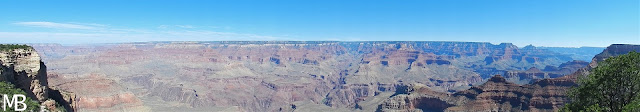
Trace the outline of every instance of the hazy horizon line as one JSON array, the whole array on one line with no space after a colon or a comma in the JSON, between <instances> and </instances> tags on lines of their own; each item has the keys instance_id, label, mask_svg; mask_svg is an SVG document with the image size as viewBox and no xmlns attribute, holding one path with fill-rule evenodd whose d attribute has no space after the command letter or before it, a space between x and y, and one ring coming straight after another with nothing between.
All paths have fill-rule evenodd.
<instances>
[{"instance_id":1,"label":"hazy horizon line","mask_svg":"<svg viewBox=\"0 0 640 112\"><path fill-rule=\"evenodd\" d=\"M23 43L4 43L0 42L0 44L56 44L64 46L73 46L94 45L117 44L139 43L143 43L166 42L184 43L193 42L449 42L472 43L487 43L493 45L507 44L511 44L520 48L531 45L535 47L547 47L570 48L586 48L590 47L595 48L605 48L612 45L619 44L636 45L640 45L640 44L620 43L614 43L610 44L607 46L576 46L539 46L531 44L525 45L516 45L510 42L505 42L495 43L483 41L426 41L422 40L418 41L404 41L406 40L398 41L373 40L213 40L211 41L142 41L120 42L108 42L102 43L98 42L96 43L57 43L53 42L49 43L45 42Z\"/></svg>"}]
</instances>

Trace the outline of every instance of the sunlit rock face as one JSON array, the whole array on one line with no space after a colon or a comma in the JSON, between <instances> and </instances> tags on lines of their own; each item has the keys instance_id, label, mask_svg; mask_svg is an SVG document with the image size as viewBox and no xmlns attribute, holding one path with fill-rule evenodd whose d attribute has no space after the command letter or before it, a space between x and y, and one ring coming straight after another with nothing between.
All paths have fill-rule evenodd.
<instances>
[{"instance_id":1,"label":"sunlit rock face","mask_svg":"<svg viewBox=\"0 0 640 112\"><path fill-rule=\"evenodd\" d=\"M57 104L64 108L60 110L74 111L77 108L74 102L76 98L75 94L60 90L54 87L48 85L47 67L43 63L39 54L33 48L20 48L18 49L9 49L0 51L0 80L15 85L16 88L22 89L26 93L25 96L32 98L49 110L56 110Z\"/></svg>"},{"instance_id":2,"label":"sunlit rock face","mask_svg":"<svg viewBox=\"0 0 640 112\"><path fill-rule=\"evenodd\" d=\"M468 90L471 86L482 84L495 74L501 74L505 77L527 83L546 78L561 77L585 66L581 61L561 67L561 63L572 62L572 56L534 47L520 48L509 43L495 44L480 42L381 41L365 42L303 41L218 41L214 42L151 42L95 45L89 46L63 46L52 44L36 44L32 45L43 55L44 62L48 65L49 74L56 74L57 78L52 78L51 84L61 85L63 89L73 92L84 93L77 96L81 98L111 102L107 105L98 105L85 100L80 108L88 111L101 109L120 110L176 111L183 110L239 111L334 110L352 111L356 110L375 111L384 100L396 92L398 87L410 84L422 84L431 91L447 94ZM450 103L451 105L425 104L419 108L431 107L448 108L458 103ZM108 92L99 93L97 87L109 88ZM81 80L95 81L100 83L82 83ZM428 102L434 99L420 99Z\"/></svg>"}]
</instances>

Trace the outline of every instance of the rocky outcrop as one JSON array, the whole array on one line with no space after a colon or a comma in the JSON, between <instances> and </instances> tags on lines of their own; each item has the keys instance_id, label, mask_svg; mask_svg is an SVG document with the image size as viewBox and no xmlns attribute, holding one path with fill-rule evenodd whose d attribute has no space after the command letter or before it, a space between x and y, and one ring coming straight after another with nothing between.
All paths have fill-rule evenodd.
<instances>
[{"instance_id":1,"label":"rocky outcrop","mask_svg":"<svg viewBox=\"0 0 640 112\"><path fill-rule=\"evenodd\" d=\"M613 44L609 46L608 46L603 52L595 56L593 60L597 62L603 61L607 58L615 56L622 54L626 54L626 53L634 51L635 52L640 52L640 45L636 45L618 44Z\"/></svg>"},{"instance_id":2,"label":"rocky outcrop","mask_svg":"<svg viewBox=\"0 0 640 112\"><path fill-rule=\"evenodd\" d=\"M0 81L5 81L14 84L18 88L22 89L26 92L26 96L34 99L46 106L51 110L55 110L55 107L51 104L56 104L56 102L64 107L69 111L73 111L75 108L74 103L75 95L67 92L61 91L49 86L48 83L46 67L41 60L39 55L34 49L30 48L19 48L17 49L11 49L0 52L0 62L1 66Z\"/></svg>"},{"instance_id":3,"label":"rocky outcrop","mask_svg":"<svg viewBox=\"0 0 640 112\"><path fill-rule=\"evenodd\" d=\"M437 92L429 89L429 87L423 84L413 83L414 84L402 85L396 90L396 94L389 98L385 100L382 104L378 106L378 110L381 111L405 112L426 111L440 111L455 105L460 102L466 102L464 101L457 101L449 96L451 95L447 93Z\"/></svg>"},{"instance_id":4,"label":"rocky outcrop","mask_svg":"<svg viewBox=\"0 0 640 112\"><path fill-rule=\"evenodd\" d=\"M28 49L16 49L6 52L0 53L0 62L2 65L2 81L6 81L16 85L19 88L23 89L27 94L27 96L31 97L43 103L48 97L47 90L47 82L46 68L40 60L40 58L36 52L32 50Z\"/></svg>"}]
</instances>

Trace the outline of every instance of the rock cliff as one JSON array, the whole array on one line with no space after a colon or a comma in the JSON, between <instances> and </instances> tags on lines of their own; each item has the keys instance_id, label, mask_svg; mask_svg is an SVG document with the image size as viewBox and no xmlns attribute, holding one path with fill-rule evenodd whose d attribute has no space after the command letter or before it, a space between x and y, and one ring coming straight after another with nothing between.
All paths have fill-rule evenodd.
<instances>
[{"instance_id":1,"label":"rock cliff","mask_svg":"<svg viewBox=\"0 0 640 112\"><path fill-rule=\"evenodd\" d=\"M73 111L75 108L74 104L75 98L75 94L59 90L54 87L50 87L48 83L46 67L41 60L39 55L33 48L29 47L24 48L4 49L0 53L0 61L1 69L0 75L3 77L0 77L0 81L5 81L13 84L17 87L25 91L27 97L30 97L38 101L41 105L45 106L50 110L56 110L56 102L62 106L69 111ZM0 45L1 46L13 46L11 45Z\"/></svg>"}]
</instances>

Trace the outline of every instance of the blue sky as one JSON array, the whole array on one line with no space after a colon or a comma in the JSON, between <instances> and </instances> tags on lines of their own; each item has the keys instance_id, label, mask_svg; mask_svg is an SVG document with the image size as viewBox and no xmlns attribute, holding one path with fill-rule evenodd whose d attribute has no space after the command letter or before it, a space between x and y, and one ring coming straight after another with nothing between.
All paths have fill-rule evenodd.
<instances>
[{"instance_id":1,"label":"blue sky","mask_svg":"<svg viewBox=\"0 0 640 112\"><path fill-rule=\"evenodd\" d=\"M154 0L131 0L44 1L10 0L12 1L0 1L0 43L51 43L74 44L152 41L207 41L230 40L298 40L302 41L323 40L356 41L466 41L499 43L506 42L513 43L521 47L526 45L571 47L590 46L604 47L614 43L640 44L640 4L638 0L423 0L415 1L351 0L279 0L275 1L259 0L193 0L168 1Z\"/></svg>"}]
</instances>

